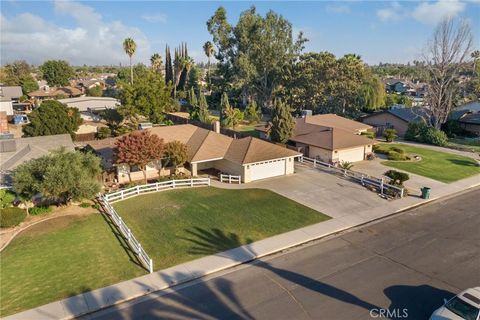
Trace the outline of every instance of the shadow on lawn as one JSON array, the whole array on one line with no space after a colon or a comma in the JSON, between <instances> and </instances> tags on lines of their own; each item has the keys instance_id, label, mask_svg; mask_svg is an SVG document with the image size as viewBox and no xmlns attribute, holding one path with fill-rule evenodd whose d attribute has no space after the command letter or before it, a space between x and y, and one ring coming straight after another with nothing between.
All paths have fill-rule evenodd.
<instances>
[{"instance_id":1,"label":"shadow on lawn","mask_svg":"<svg viewBox=\"0 0 480 320\"><path fill-rule=\"evenodd\" d=\"M473 159L471 160L466 160L452 159L448 159L451 163L462 166L470 166L477 167L477 165Z\"/></svg>"}]
</instances>

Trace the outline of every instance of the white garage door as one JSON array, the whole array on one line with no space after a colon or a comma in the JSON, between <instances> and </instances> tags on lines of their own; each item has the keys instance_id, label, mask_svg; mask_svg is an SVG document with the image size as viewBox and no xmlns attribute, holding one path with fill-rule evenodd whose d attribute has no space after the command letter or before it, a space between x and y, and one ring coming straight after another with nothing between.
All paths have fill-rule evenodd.
<instances>
[{"instance_id":1,"label":"white garage door","mask_svg":"<svg viewBox=\"0 0 480 320\"><path fill-rule=\"evenodd\" d=\"M339 150L339 157L338 155L339 161L344 161L353 162L360 161L364 160L364 147L362 146L363 147L358 147L349 149Z\"/></svg>"},{"instance_id":2,"label":"white garage door","mask_svg":"<svg viewBox=\"0 0 480 320\"><path fill-rule=\"evenodd\" d=\"M276 176L285 175L285 159L280 160L274 160L250 165L250 176L252 181Z\"/></svg>"}]
</instances>

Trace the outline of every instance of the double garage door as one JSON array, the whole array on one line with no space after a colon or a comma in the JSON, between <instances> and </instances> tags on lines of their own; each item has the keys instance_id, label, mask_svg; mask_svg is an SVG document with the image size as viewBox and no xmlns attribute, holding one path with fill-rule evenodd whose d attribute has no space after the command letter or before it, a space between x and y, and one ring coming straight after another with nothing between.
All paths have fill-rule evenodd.
<instances>
[{"instance_id":1,"label":"double garage door","mask_svg":"<svg viewBox=\"0 0 480 320\"><path fill-rule=\"evenodd\" d=\"M355 162L364 160L364 148L362 145L362 147L340 150L338 152L338 159L341 161Z\"/></svg>"},{"instance_id":2,"label":"double garage door","mask_svg":"<svg viewBox=\"0 0 480 320\"><path fill-rule=\"evenodd\" d=\"M263 179L283 175L285 175L285 159L281 159L279 160L275 160L267 161L250 165L250 175L251 181Z\"/></svg>"}]
</instances>

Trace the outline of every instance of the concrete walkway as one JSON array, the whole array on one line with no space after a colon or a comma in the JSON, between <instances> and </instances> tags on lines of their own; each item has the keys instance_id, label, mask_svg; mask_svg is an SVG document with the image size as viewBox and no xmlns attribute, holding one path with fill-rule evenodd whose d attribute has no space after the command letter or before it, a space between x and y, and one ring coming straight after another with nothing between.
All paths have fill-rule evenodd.
<instances>
[{"instance_id":1,"label":"concrete walkway","mask_svg":"<svg viewBox=\"0 0 480 320\"><path fill-rule=\"evenodd\" d=\"M426 144L416 142L401 140L397 140L393 143L405 144L407 145L416 146L424 148L442 152L454 154L468 157L480 160L480 154L473 152L458 150L450 148L443 147Z\"/></svg>"},{"instance_id":2,"label":"concrete walkway","mask_svg":"<svg viewBox=\"0 0 480 320\"><path fill-rule=\"evenodd\" d=\"M479 175L456 182L437 187L432 193L430 200L423 200L417 197L408 197L398 200L383 203L387 205L355 211L351 211L327 221L285 233L237 248L195 260L163 270L137 278L75 296L7 317L3 319L67 319L92 312L129 300L219 271L233 267L242 263L320 238L397 213L442 197L448 196L465 190L480 185L480 177ZM364 190L365 194L372 192ZM241 188L246 186L237 186Z\"/></svg>"}]
</instances>

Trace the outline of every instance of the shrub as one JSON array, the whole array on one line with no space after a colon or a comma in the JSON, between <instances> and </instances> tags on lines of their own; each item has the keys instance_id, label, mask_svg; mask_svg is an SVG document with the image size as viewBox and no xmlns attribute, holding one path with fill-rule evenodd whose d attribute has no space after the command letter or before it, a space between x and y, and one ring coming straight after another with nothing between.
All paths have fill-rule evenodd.
<instances>
[{"instance_id":1,"label":"shrub","mask_svg":"<svg viewBox=\"0 0 480 320\"><path fill-rule=\"evenodd\" d=\"M11 227L17 226L19 224L25 219L27 215L25 211L17 207L12 207L8 208L0 209L0 227L6 228Z\"/></svg>"},{"instance_id":2,"label":"shrub","mask_svg":"<svg viewBox=\"0 0 480 320\"><path fill-rule=\"evenodd\" d=\"M101 208L99 204L95 203L90 206L94 209L100 210L100 208Z\"/></svg>"},{"instance_id":3,"label":"shrub","mask_svg":"<svg viewBox=\"0 0 480 320\"><path fill-rule=\"evenodd\" d=\"M91 206L91 204L87 202L83 202L79 204L79 207L84 208L90 208Z\"/></svg>"},{"instance_id":4,"label":"shrub","mask_svg":"<svg viewBox=\"0 0 480 320\"><path fill-rule=\"evenodd\" d=\"M346 161L341 161L339 165L340 168L345 170L349 170L354 166L353 163Z\"/></svg>"},{"instance_id":5,"label":"shrub","mask_svg":"<svg viewBox=\"0 0 480 320\"><path fill-rule=\"evenodd\" d=\"M364 136L365 136L371 139L375 139L376 138L376 134L375 132L367 131L365 132L361 132L361 135Z\"/></svg>"},{"instance_id":6,"label":"shrub","mask_svg":"<svg viewBox=\"0 0 480 320\"><path fill-rule=\"evenodd\" d=\"M407 140L414 141L419 141L420 137L425 130L427 126L425 123L421 122L414 122L409 124L404 137L406 141Z\"/></svg>"},{"instance_id":7,"label":"shrub","mask_svg":"<svg viewBox=\"0 0 480 320\"><path fill-rule=\"evenodd\" d=\"M401 148L397 147L394 147L390 149L398 153L403 154L405 153L405 150Z\"/></svg>"},{"instance_id":8,"label":"shrub","mask_svg":"<svg viewBox=\"0 0 480 320\"><path fill-rule=\"evenodd\" d=\"M387 142L393 142L397 136L397 131L394 129L386 129L384 132L384 136Z\"/></svg>"},{"instance_id":9,"label":"shrub","mask_svg":"<svg viewBox=\"0 0 480 320\"><path fill-rule=\"evenodd\" d=\"M387 155L389 160L398 161L402 161L407 160L407 157L405 155L392 150L390 150Z\"/></svg>"},{"instance_id":10,"label":"shrub","mask_svg":"<svg viewBox=\"0 0 480 320\"><path fill-rule=\"evenodd\" d=\"M100 127L97 132L96 135L97 139L104 139L110 137L112 134L112 132L110 128L106 127Z\"/></svg>"},{"instance_id":11,"label":"shrub","mask_svg":"<svg viewBox=\"0 0 480 320\"><path fill-rule=\"evenodd\" d=\"M374 160L375 158L375 154L373 153L368 153L366 158L368 159L366 160Z\"/></svg>"},{"instance_id":12,"label":"shrub","mask_svg":"<svg viewBox=\"0 0 480 320\"><path fill-rule=\"evenodd\" d=\"M2 189L0 191L0 209L3 209L11 206L16 197L14 193L8 190Z\"/></svg>"},{"instance_id":13,"label":"shrub","mask_svg":"<svg viewBox=\"0 0 480 320\"><path fill-rule=\"evenodd\" d=\"M394 170L388 170L388 171L383 174L391 179L392 179L392 183L395 185L399 185L402 186L405 181L409 180L409 175L406 173Z\"/></svg>"},{"instance_id":14,"label":"shrub","mask_svg":"<svg viewBox=\"0 0 480 320\"><path fill-rule=\"evenodd\" d=\"M54 209L50 206L37 206L39 207L34 207L29 209L29 214L32 215L40 215L52 212L53 210Z\"/></svg>"},{"instance_id":15,"label":"shrub","mask_svg":"<svg viewBox=\"0 0 480 320\"><path fill-rule=\"evenodd\" d=\"M442 131L432 127L428 127L424 134L422 138L423 142L430 144L441 146L445 146L447 144L448 140L447 135Z\"/></svg>"}]
</instances>

